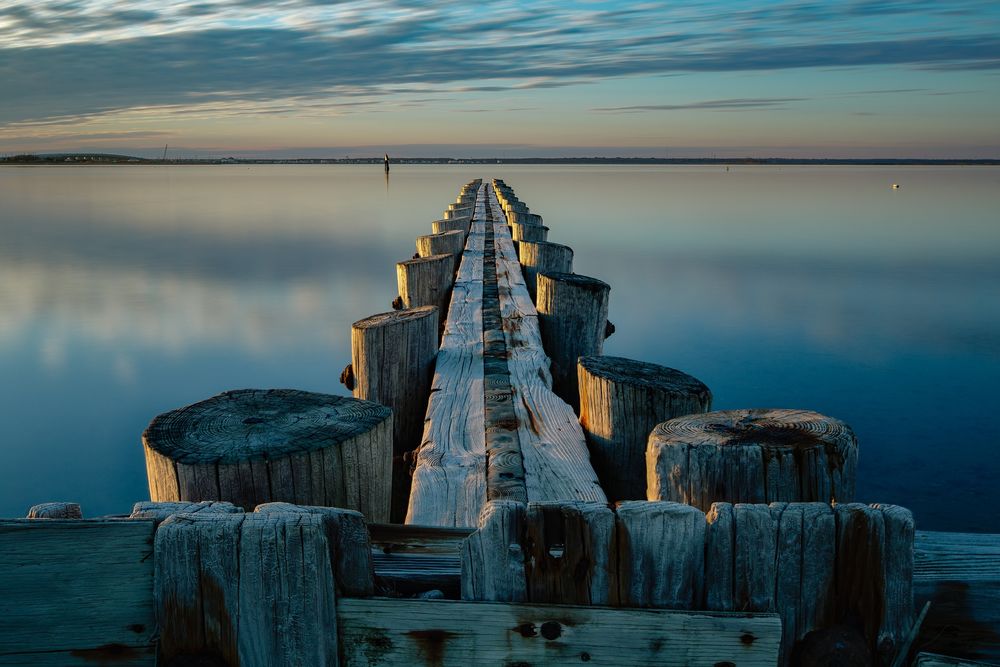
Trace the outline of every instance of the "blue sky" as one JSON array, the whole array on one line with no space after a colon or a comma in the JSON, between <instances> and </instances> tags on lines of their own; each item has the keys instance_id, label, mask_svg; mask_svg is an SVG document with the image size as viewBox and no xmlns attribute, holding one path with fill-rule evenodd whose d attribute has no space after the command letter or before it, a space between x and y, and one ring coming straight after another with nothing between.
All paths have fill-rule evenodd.
<instances>
[{"instance_id":1,"label":"blue sky","mask_svg":"<svg viewBox=\"0 0 1000 667\"><path fill-rule=\"evenodd\" d=\"M276 0L169 1L129 0L0 0L0 151L106 150L151 155L170 143L173 156L219 155L328 156L390 154L512 157L538 155L929 157L1000 157L1000 3L989 1L862 0L839 2L456 2Z\"/></svg>"}]
</instances>

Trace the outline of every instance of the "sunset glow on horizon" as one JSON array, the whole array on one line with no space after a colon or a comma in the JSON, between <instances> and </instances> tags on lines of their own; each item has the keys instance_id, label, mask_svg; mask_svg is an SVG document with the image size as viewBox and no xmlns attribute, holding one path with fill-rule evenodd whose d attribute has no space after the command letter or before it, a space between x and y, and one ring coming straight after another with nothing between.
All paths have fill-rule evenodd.
<instances>
[{"instance_id":1,"label":"sunset glow on horizon","mask_svg":"<svg viewBox=\"0 0 1000 667\"><path fill-rule=\"evenodd\" d=\"M0 111L0 153L109 152L155 157L169 144L171 157L332 157L381 155L458 157L615 156L658 157L807 157L1000 158L1000 5L985 1L859 0L847 2L506 2L485 4L385 0L264 2L260 0L174 1L49 0L0 2L0 74L5 84Z\"/></svg>"}]
</instances>

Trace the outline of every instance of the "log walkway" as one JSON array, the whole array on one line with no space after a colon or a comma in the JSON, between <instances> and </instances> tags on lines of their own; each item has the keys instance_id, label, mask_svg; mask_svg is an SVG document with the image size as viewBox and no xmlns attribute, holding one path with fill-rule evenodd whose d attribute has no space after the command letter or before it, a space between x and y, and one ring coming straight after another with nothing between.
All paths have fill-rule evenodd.
<instances>
[{"instance_id":1,"label":"log walkway","mask_svg":"<svg viewBox=\"0 0 1000 667\"><path fill-rule=\"evenodd\" d=\"M549 362L542 344L537 312L527 289L506 218L491 184L483 183L478 191L470 230L456 280L435 371L421 445L416 461L406 523L437 526L476 526L481 508L488 501L505 499L518 501L575 500L606 502L606 498L591 465L584 435L573 409L553 393Z\"/></svg>"}]
</instances>

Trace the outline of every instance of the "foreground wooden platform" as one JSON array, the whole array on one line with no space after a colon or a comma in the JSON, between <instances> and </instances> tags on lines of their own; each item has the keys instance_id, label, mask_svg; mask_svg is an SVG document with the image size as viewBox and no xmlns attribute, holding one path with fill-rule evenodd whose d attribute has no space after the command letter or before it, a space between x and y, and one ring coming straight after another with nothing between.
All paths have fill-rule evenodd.
<instances>
[{"instance_id":1,"label":"foreground wooden platform","mask_svg":"<svg viewBox=\"0 0 1000 667\"><path fill-rule=\"evenodd\" d=\"M294 664L360 665L577 664L696 665L700 664L775 665L782 630L777 614L698 612L580 606L467 602L443 599L400 599L399 583L432 598L460 587L460 549L468 530L373 524L360 535L354 529L336 538L337 549L310 551L311 545L327 543L322 523L291 513L280 523L235 513L185 548L206 567L186 569L182 561L160 562L169 541L155 533L176 524L177 519L162 520L170 511L139 511L149 519L0 519L0 665L155 665L157 641L203 643L231 653L230 660L198 664L273 664L276 656ZM914 571L917 604L929 599L933 606L914 647L918 650L984 661L1000 661L1000 536L919 532ZM359 597L357 569L350 575L352 544L363 546L375 567L369 597ZM192 603L199 605L188 630L162 625ZM311 627L329 640L326 646L302 645ZM243 539L228 542L217 537L243 524ZM162 569L197 576L167 583ZM266 527L266 533L246 533L247 526ZM270 606L248 613L267 599ZM261 569L246 567L259 560ZM213 543L215 556L204 549ZM276 507L281 513L298 508Z\"/></svg>"}]
</instances>

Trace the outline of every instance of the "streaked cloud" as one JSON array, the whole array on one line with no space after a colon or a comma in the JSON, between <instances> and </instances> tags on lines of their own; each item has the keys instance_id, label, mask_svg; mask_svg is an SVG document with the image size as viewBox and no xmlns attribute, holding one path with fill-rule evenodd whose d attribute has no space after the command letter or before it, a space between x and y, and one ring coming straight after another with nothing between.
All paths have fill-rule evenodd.
<instances>
[{"instance_id":1,"label":"streaked cloud","mask_svg":"<svg viewBox=\"0 0 1000 667\"><path fill-rule=\"evenodd\" d=\"M791 103L805 101L806 98L739 98L733 99L712 100L680 104L637 105L617 107L599 107L592 110L600 112L617 112L622 113L652 111L705 110L723 110L746 109L775 108L783 107Z\"/></svg>"}]
</instances>

